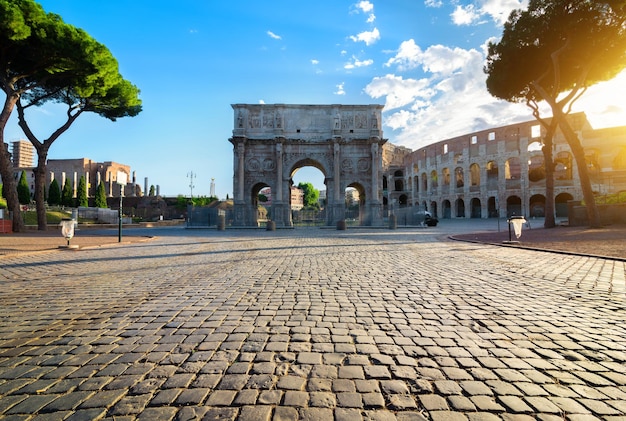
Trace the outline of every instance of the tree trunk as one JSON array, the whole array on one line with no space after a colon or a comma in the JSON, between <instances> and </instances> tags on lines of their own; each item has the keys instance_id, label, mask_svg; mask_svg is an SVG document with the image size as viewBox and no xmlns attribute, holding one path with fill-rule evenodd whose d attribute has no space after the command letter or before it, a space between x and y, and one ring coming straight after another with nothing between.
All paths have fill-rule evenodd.
<instances>
[{"instance_id":1,"label":"tree trunk","mask_svg":"<svg viewBox=\"0 0 626 421\"><path fill-rule=\"evenodd\" d=\"M38 148L37 153L38 159L38 163L34 173L35 177L35 192L34 196L36 204L37 218L38 230L44 231L47 230L47 219L45 203L45 192L46 170L47 150L42 150L45 148Z\"/></svg>"},{"instance_id":2,"label":"tree trunk","mask_svg":"<svg viewBox=\"0 0 626 421\"><path fill-rule=\"evenodd\" d=\"M16 93L12 95L7 94L3 108L0 114L0 175L2 178L8 208L12 213L12 228L13 232L22 232L25 228L20 209L17 191L17 183L14 177L12 165L8 148L4 141L4 130L13 109L19 97Z\"/></svg>"},{"instance_id":3,"label":"tree trunk","mask_svg":"<svg viewBox=\"0 0 626 421\"><path fill-rule=\"evenodd\" d=\"M551 122L546 129L547 131L544 140L542 150L544 158L545 172L546 191L545 193L546 197L544 213L545 213L544 228L553 228L556 226L555 219L554 187L554 159L552 151L554 134L557 126L554 122Z\"/></svg>"},{"instance_id":4,"label":"tree trunk","mask_svg":"<svg viewBox=\"0 0 626 421\"><path fill-rule=\"evenodd\" d=\"M559 112L554 115L558 118L559 126L565 137L570 147L572 153L576 161L580 182L587 213L589 226L593 228L601 228L599 212L595 200L588 171L587 164L585 157L584 150L577 135L572 128L562 112Z\"/></svg>"}]
</instances>

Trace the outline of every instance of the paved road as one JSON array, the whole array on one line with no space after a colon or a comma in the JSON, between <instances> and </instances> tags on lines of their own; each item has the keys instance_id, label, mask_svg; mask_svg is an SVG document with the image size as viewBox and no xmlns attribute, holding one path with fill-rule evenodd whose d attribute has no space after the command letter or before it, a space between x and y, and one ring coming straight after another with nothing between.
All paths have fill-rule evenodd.
<instances>
[{"instance_id":1,"label":"paved road","mask_svg":"<svg viewBox=\"0 0 626 421\"><path fill-rule=\"evenodd\" d=\"M480 245L442 240L446 227L394 231L385 230L193 231L177 229L160 230L156 240L111 248L14 256L0 260L0 420L172 419L239 420L532 420L626 420L626 287L624 262ZM473 229L477 226L456 225L456 231Z\"/></svg>"}]
</instances>

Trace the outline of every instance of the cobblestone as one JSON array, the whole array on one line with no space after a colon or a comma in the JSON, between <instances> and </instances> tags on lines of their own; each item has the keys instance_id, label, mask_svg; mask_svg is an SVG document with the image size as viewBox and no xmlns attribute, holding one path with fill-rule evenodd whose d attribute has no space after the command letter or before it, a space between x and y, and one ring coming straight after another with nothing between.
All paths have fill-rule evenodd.
<instances>
[{"instance_id":1,"label":"cobblestone","mask_svg":"<svg viewBox=\"0 0 626 421\"><path fill-rule=\"evenodd\" d=\"M626 289L613 287L611 274L622 283L626 269L623 261L446 241L439 227L413 230L280 230L273 232L248 230L206 231L164 230L162 236L146 242L80 251L6 255L0 261L0 419L99 419L141 420L208 419L253 420L530 420L587 419L616 420L626 418Z\"/></svg>"}]
</instances>

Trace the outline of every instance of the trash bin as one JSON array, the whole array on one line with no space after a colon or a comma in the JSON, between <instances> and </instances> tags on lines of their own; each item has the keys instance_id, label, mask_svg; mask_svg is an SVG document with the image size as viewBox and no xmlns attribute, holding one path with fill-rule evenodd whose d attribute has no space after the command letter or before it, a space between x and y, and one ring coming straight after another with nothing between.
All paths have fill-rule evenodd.
<instances>
[{"instance_id":1,"label":"trash bin","mask_svg":"<svg viewBox=\"0 0 626 421\"><path fill-rule=\"evenodd\" d=\"M76 221L72 219L70 219L64 218L60 223L62 236L67 240L67 248L70 248L70 240L73 238L74 234Z\"/></svg>"},{"instance_id":2,"label":"trash bin","mask_svg":"<svg viewBox=\"0 0 626 421\"><path fill-rule=\"evenodd\" d=\"M508 219L509 235L509 242L512 242L512 237L511 226L513 229L516 239L520 238L522 234L522 229L523 225L527 222L524 216L512 216Z\"/></svg>"},{"instance_id":3,"label":"trash bin","mask_svg":"<svg viewBox=\"0 0 626 421\"><path fill-rule=\"evenodd\" d=\"M274 221L270 220L268 220L266 226L266 230L269 231L275 231L276 229L276 224Z\"/></svg>"}]
</instances>

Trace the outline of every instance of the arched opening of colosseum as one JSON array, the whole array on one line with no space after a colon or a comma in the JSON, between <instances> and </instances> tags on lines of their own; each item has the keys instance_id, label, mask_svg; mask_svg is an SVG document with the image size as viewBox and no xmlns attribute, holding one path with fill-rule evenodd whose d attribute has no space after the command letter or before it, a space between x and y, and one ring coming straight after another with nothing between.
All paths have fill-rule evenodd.
<instances>
[{"instance_id":1,"label":"arched opening of colosseum","mask_svg":"<svg viewBox=\"0 0 626 421\"><path fill-rule=\"evenodd\" d=\"M408 196L405 194L401 194L398 199L399 207L402 208L407 207L408 203Z\"/></svg>"},{"instance_id":2,"label":"arched opening of colosseum","mask_svg":"<svg viewBox=\"0 0 626 421\"><path fill-rule=\"evenodd\" d=\"M434 192L436 192L438 187L438 178L436 170L432 170L434 171L431 171L430 180L431 178L431 190Z\"/></svg>"},{"instance_id":3,"label":"arched opening of colosseum","mask_svg":"<svg viewBox=\"0 0 626 421\"><path fill-rule=\"evenodd\" d=\"M612 168L615 170L622 170L626 169L626 147L620 147L614 158L612 164Z\"/></svg>"},{"instance_id":4,"label":"arched opening of colosseum","mask_svg":"<svg viewBox=\"0 0 626 421\"><path fill-rule=\"evenodd\" d=\"M479 198L472 198L470 202L470 206L471 212L470 217L473 218L482 218L481 202Z\"/></svg>"},{"instance_id":5,"label":"arched opening of colosseum","mask_svg":"<svg viewBox=\"0 0 626 421\"><path fill-rule=\"evenodd\" d=\"M398 170L394 172L394 188L397 192L404 191L404 179L402 170Z\"/></svg>"},{"instance_id":6,"label":"arched opening of colosseum","mask_svg":"<svg viewBox=\"0 0 626 421\"><path fill-rule=\"evenodd\" d=\"M601 167L599 161L599 151L595 149L585 149L585 157L587 164L589 175L592 181L593 181L598 183L601 171Z\"/></svg>"},{"instance_id":7,"label":"arched opening of colosseum","mask_svg":"<svg viewBox=\"0 0 626 421\"><path fill-rule=\"evenodd\" d=\"M499 210L498 210L496 198L492 196L488 198L488 210L487 208L489 218L497 218L499 215Z\"/></svg>"},{"instance_id":8,"label":"arched opening of colosseum","mask_svg":"<svg viewBox=\"0 0 626 421\"><path fill-rule=\"evenodd\" d=\"M555 211L556 217L560 217L567 218L569 213L568 210L568 202L573 200L573 196L568 193L559 193L555 198Z\"/></svg>"},{"instance_id":9,"label":"arched opening of colosseum","mask_svg":"<svg viewBox=\"0 0 626 421\"><path fill-rule=\"evenodd\" d=\"M527 151L531 154L534 152L541 152L542 150L543 145L541 141L540 140L536 140L528 144L528 146Z\"/></svg>"},{"instance_id":10,"label":"arched opening of colosseum","mask_svg":"<svg viewBox=\"0 0 626 421\"><path fill-rule=\"evenodd\" d=\"M544 158L542 154L534 155L529 157L528 179L532 183L543 182L546 176Z\"/></svg>"},{"instance_id":11,"label":"arched opening of colosseum","mask_svg":"<svg viewBox=\"0 0 626 421\"><path fill-rule=\"evenodd\" d=\"M451 202L447 199L442 202L442 218L446 219L450 219L451 217Z\"/></svg>"},{"instance_id":12,"label":"arched opening of colosseum","mask_svg":"<svg viewBox=\"0 0 626 421\"><path fill-rule=\"evenodd\" d=\"M537 194L530 197L529 203L530 213L530 217L545 217L545 204L546 200L545 195Z\"/></svg>"},{"instance_id":13,"label":"arched opening of colosseum","mask_svg":"<svg viewBox=\"0 0 626 421\"><path fill-rule=\"evenodd\" d=\"M478 164L474 163L470 165L470 191L478 191L480 187L480 167Z\"/></svg>"},{"instance_id":14,"label":"arched opening of colosseum","mask_svg":"<svg viewBox=\"0 0 626 421\"><path fill-rule=\"evenodd\" d=\"M443 177L442 183L446 190L449 188L451 182L451 178L450 169L446 167L447 168L443 168L442 173L442 179Z\"/></svg>"},{"instance_id":15,"label":"arched opening of colosseum","mask_svg":"<svg viewBox=\"0 0 626 421\"><path fill-rule=\"evenodd\" d=\"M424 172L423 172L421 177L422 179L422 190L423 192L427 192L428 190L428 178L426 173Z\"/></svg>"},{"instance_id":16,"label":"arched opening of colosseum","mask_svg":"<svg viewBox=\"0 0 626 421\"><path fill-rule=\"evenodd\" d=\"M519 216L523 216L522 211L522 202L520 197L518 196L509 196L507 199L507 204L506 208L507 212L507 218L515 215Z\"/></svg>"},{"instance_id":17,"label":"arched opening of colosseum","mask_svg":"<svg viewBox=\"0 0 626 421\"><path fill-rule=\"evenodd\" d=\"M521 165L519 157L510 157L505 163L505 174L506 188L508 189L521 188Z\"/></svg>"},{"instance_id":18,"label":"arched opening of colosseum","mask_svg":"<svg viewBox=\"0 0 626 421\"><path fill-rule=\"evenodd\" d=\"M457 189L461 189L461 191L465 184L464 179L464 171L462 167L459 167L455 168L455 176L456 184L455 184Z\"/></svg>"},{"instance_id":19,"label":"arched opening of colosseum","mask_svg":"<svg viewBox=\"0 0 626 421\"><path fill-rule=\"evenodd\" d=\"M430 211L433 217L438 217L438 210L437 203L436 201L432 201L430 205Z\"/></svg>"},{"instance_id":20,"label":"arched opening of colosseum","mask_svg":"<svg viewBox=\"0 0 626 421\"><path fill-rule=\"evenodd\" d=\"M554 180L571 180L573 176L573 172L572 155L568 152L563 151L556 154L554 161L555 166L554 175Z\"/></svg>"},{"instance_id":21,"label":"arched opening of colosseum","mask_svg":"<svg viewBox=\"0 0 626 421\"><path fill-rule=\"evenodd\" d=\"M486 166L487 184L487 188L490 190L497 190L498 186L498 166L496 161L489 161Z\"/></svg>"},{"instance_id":22,"label":"arched opening of colosseum","mask_svg":"<svg viewBox=\"0 0 626 421\"><path fill-rule=\"evenodd\" d=\"M456 217L459 218L464 218L465 216L465 203L463 199L457 199L456 202Z\"/></svg>"}]
</instances>

